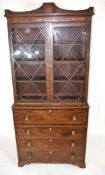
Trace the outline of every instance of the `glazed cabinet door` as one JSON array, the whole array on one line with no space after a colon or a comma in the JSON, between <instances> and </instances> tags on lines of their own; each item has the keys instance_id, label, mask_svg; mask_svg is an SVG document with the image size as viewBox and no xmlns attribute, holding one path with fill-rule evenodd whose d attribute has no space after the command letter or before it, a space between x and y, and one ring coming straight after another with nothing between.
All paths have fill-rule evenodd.
<instances>
[{"instance_id":1,"label":"glazed cabinet door","mask_svg":"<svg viewBox=\"0 0 105 175\"><path fill-rule=\"evenodd\" d=\"M86 97L87 90L86 83L85 83L87 78L88 72L88 46L89 38L88 34L89 30L89 26L87 25L72 23L73 24L58 24L52 25L53 41L53 74L54 94L54 99L61 100L59 101L66 100L78 100L85 99Z\"/></svg>"},{"instance_id":2,"label":"glazed cabinet door","mask_svg":"<svg viewBox=\"0 0 105 175\"><path fill-rule=\"evenodd\" d=\"M11 47L11 59L13 71L13 77L14 87L15 99L20 100L18 101L38 100L46 100L47 98L47 80L46 73L47 75L46 68L47 57L46 50L46 41L47 43L46 34L46 28L47 28L45 24L37 24L33 25L31 24L29 25L26 24L22 25L15 25L10 28Z\"/></svg>"},{"instance_id":3,"label":"glazed cabinet door","mask_svg":"<svg viewBox=\"0 0 105 175\"><path fill-rule=\"evenodd\" d=\"M34 24L14 25L10 27L10 39L11 59L13 75L14 88L15 100L27 102L32 101L36 101L49 100L51 101L56 100L60 101L69 100L82 100L86 99L87 95L87 82L88 76L89 44L90 28L89 24L75 23L70 24L68 23L57 23L59 24L51 23L38 23Z\"/></svg>"}]
</instances>

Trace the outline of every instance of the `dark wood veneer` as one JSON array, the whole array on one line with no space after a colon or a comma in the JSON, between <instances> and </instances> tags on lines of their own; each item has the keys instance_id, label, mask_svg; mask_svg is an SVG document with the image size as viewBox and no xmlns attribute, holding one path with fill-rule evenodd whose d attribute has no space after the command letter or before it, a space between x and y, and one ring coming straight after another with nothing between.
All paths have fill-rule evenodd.
<instances>
[{"instance_id":1,"label":"dark wood veneer","mask_svg":"<svg viewBox=\"0 0 105 175\"><path fill-rule=\"evenodd\" d=\"M65 10L58 7L53 3L44 3L42 6L35 10L23 12L14 12L9 10L5 10L5 17L7 17L8 29L9 37L10 55L14 96L14 103L12 107L13 111L13 116L16 136L18 159L18 165L21 166L32 163L70 163L81 167L85 167L85 160L86 140L88 120L88 105L87 101L88 89L89 55L90 45L91 19L93 12L93 7L83 10Z\"/></svg>"}]
</instances>

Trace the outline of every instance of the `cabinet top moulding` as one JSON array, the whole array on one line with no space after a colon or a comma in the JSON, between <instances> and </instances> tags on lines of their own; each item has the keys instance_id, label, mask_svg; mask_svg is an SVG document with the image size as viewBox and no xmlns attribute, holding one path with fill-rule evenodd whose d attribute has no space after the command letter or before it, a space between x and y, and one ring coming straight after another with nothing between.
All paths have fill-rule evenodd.
<instances>
[{"instance_id":1,"label":"cabinet top moulding","mask_svg":"<svg viewBox=\"0 0 105 175\"><path fill-rule=\"evenodd\" d=\"M89 7L88 9L82 10L72 10L62 9L58 7L53 3L43 3L42 6L34 10L22 12L17 12L6 9L5 12L5 17L18 16L31 16L29 17L33 16L31 17L36 16L51 16L49 15L54 16L58 15L60 16L64 15L65 16L69 16L67 15L72 16L92 16L94 14L93 9L93 7Z\"/></svg>"},{"instance_id":2,"label":"cabinet top moulding","mask_svg":"<svg viewBox=\"0 0 105 175\"><path fill-rule=\"evenodd\" d=\"M89 9L81 10L67 10L61 9L58 7L53 3L43 3L43 5L41 7L31 11L20 12L16 12L9 10L6 9L5 12L5 17L9 18L8 19L8 24L19 24L32 23L30 24L37 22L69 22L87 22L87 23L91 21L91 17L94 13L93 12L93 7L87 8Z\"/></svg>"}]
</instances>

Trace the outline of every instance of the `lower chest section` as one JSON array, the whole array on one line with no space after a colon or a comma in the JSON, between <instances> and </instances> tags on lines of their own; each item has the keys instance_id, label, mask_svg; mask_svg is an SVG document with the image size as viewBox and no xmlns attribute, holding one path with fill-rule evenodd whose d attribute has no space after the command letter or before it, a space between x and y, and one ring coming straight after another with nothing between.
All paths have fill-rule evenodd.
<instances>
[{"instance_id":1,"label":"lower chest section","mask_svg":"<svg viewBox=\"0 0 105 175\"><path fill-rule=\"evenodd\" d=\"M27 109L18 108L14 109L13 110L14 120L16 136L18 155L19 162L22 162L23 164L36 162L39 163L70 163L82 166L84 166L85 153L86 143L87 123L88 117L88 110L86 109Z\"/></svg>"}]
</instances>

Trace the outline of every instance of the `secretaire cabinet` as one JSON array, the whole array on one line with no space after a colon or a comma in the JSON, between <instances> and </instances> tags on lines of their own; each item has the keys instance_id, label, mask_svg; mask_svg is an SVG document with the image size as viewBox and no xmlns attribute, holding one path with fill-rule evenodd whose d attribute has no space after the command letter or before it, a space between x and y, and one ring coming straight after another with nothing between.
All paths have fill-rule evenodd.
<instances>
[{"instance_id":1,"label":"secretaire cabinet","mask_svg":"<svg viewBox=\"0 0 105 175\"><path fill-rule=\"evenodd\" d=\"M23 166L24 164L37 163L68 163L82 167L85 167L86 136L87 134L88 110L87 98L88 86L89 58L90 42L91 20L93 13L93 8L91 7L85 10L81 10L77 11L60 9L53 3L44 3L41 7L35 10L23 12L14 12L9 10L5 10L5 16L7 17L9 38L10 53L13 85L14 97L14 103L12 107L16 137L18 160L18 165Z\"/></svg>"}]
</instances>

